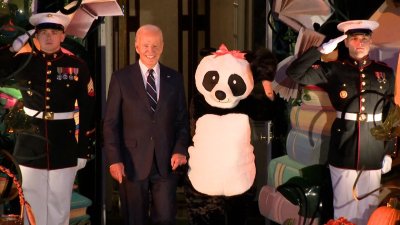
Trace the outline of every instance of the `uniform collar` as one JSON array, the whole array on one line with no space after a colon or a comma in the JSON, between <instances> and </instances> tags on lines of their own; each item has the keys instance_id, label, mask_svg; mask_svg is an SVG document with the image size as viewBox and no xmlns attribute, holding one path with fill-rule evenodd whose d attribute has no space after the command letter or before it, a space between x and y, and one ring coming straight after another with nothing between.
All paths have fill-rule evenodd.
<instances>
[{"instance_id":1,"label":"uniform collar","mask_svg":"<svg viewBox=\"0 0 400 225\"><path fill-rule=\"evenodd\" d=\"M51 54L49 54L44 52L39 50L38 52L37 50L37 55L38 55L47 60L53 60L60 57L64 54L61 49L56 52Z\"/></svg>"},{"instance_id":2,"label":"uniform collar","mask_svg":"<svg viewBox=\"0 0 400 225\"><path fill-rule=\"evenodd\" d=\"M370 60L368 55L367 55L361 59L355 60L357 59L352 59L351 57L352 62L355 66L362 67L364 67L370 64L371 62L371 60Z\"/></svg>"},{"instance_id":3,"label":"uniform collar","mask_svg":"<svg viewBox=\"0 0 400 225\"><path fill-rule=\"evenodd\" d=\"M371 62L371 61L368 55L366 56L361 59L355 59L349 56L348 60L347 60L349 64L350 64L356 67L362 68L367 66L372 63Z\"/></svg>"}]
</instances>

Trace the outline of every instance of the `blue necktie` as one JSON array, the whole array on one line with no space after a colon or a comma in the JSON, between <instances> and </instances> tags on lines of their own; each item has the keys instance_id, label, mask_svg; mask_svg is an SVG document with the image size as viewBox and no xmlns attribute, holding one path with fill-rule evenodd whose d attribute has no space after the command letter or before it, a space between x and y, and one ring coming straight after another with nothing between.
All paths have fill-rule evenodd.
<instances>
[{"instance_id":1,"label":"blue necktie","mask_svg":"<svg viewBox=\"0 0 400 225\"><path fill-rule=\"evenodd\" d=\"M153 76L154 70L149 68L148 73L146 86L146 90L149 100L149 101L151 108L152 111L155 112L157 104L157 90L156 88L154 74Z\"/></svg>"}]
</instances>

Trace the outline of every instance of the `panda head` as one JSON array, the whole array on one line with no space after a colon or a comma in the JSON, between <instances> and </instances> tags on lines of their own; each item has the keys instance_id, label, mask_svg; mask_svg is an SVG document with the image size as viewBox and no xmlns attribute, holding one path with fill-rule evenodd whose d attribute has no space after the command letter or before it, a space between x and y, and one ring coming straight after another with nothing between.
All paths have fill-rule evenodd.
<instances>
[{"instance_id":1,"label":"panda head","mask_svg":"<svg viewBox=\"0 0 400 225\"><path fill-rule=\"evenodd\" d=\"M211 55L204 57L200 62L196 70L195 77L196 88L204 97L208 104L214 107L227 109L228 108L234 108L239 102L250 94L254 86L254 81L249 62L244 57L244 53L240 53L239 51L228 51L225 45L221 45L219 50Z\"/></svg>"}]
</instances>

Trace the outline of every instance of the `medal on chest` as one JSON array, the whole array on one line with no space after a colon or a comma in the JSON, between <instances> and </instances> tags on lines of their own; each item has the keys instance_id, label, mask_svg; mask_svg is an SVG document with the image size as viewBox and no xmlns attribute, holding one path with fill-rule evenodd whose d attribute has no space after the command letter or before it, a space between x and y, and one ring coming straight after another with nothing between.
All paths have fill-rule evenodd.
<instances>
[{"instance_id":1,"label":"medal on chest","mask_svg":"<svg viewBox=\"0 0 400 225\"><path fill-rule=\"evenodd\" d=\"M62 80L71 80L77 81L79 80L78 76L79 70L79 68L69 67L57 67L57 74L56 79L61 81Z\"/></svg>"}]
</instances>

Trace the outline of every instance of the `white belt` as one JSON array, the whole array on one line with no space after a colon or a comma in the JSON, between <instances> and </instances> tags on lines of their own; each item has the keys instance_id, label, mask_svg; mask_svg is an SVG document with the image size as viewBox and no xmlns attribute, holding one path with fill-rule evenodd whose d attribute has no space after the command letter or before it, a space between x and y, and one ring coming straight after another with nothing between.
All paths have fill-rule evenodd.
<instances>
[{"instance_id":1,"label":"white belt","mask_svg":"<svg viewBox=\"0 0 400 225\"><path fill-rule=\"evenodd\" d=\"M344 113L344 117L343 118L347 120L358 121L356 120L370 122L376 121L381 121L382 119L382 113L376 114L357 113L356 113ZM342 113L341 111L337 111L336 114L337 118L342 118Z\"/></svg>"},{"instance_id":2,"label":"white belt","mask_svg":"<svg viewBox=\"0 0 400 225\"><path fill-rule=\"evenodd\" d=\"M74 117L75 112L56 112L58 113L50 112L42 112L25 107L24 108L24 112L29 116L42 119L51 120L58 120L73 119Z\"/></svg>"}]
</instances>

